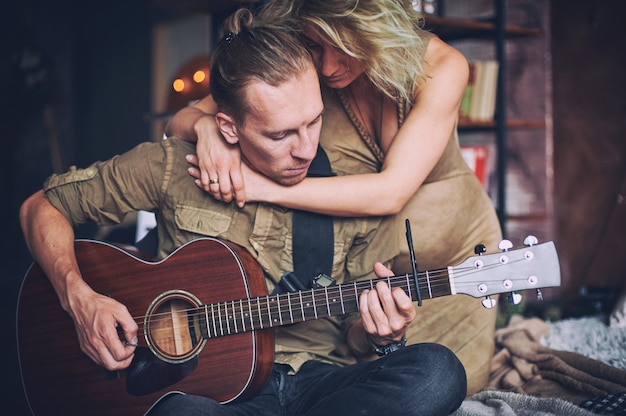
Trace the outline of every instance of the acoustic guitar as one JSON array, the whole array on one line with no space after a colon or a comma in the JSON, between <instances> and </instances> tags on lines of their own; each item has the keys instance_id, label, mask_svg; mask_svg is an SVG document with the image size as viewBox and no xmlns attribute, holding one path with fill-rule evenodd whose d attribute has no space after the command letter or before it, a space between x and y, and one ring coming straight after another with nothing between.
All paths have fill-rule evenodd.
<instances>
[{"instance_id":1,"label":"acoustic guitar","mask_svg":"<svg viewBox=\"0 0 626 416\"><path fill-rule=\"evenodd\" d=\"M92 288L123 303L138 322L140 339L132 364L125 371L109 371L97 365L80 350L73 321L62 308L48 279L35 262L24 277L18 302L17 325L19 361L23 384L29 406L34 415L137 415L147 413L160 398L179 392L207 396L224 403L250 397L264 385L272 368L274 353L273 327L357 312L359 293L374 286L379 279L355 282L277 295L268 295L262 271L252 256L239 246L212 238L202 238L186 244L161 261L148 261L136 254L107 243L89 240L76 240L76 254L83 277ZM384 278L391 287L400 287L414 300L425 299L461 294L486 298L485 305L492 306L489 295L560 285L560 272L555 246L550 242L519 249L475 256L454 267Z\"/></svg>"}]
</instances>

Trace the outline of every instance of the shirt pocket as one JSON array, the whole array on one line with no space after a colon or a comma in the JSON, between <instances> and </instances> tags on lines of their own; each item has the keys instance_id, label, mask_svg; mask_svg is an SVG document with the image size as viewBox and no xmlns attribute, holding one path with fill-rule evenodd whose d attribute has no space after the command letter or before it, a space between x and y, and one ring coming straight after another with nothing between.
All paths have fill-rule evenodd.
<instances>
[{"instance_id":1,"label":"shirt pocket","mask_svg":"<svg viewBox=\"0 0 626 416\"><path fill-rule=\"evenodd\" d=\"M47 178L43 187L46 192L57 187L69 184L91 180L98 174L98 170L95 166L91 166L85 169L78 169L73 165L68 171L62 174L54 174Z\"/></svg>"},{"instance_id":2,"label":"shirt pocket","mask_svg":"<svg viewBox=\"0 0 626 416\"><path fill-rule=\"evenodd\" d=\"M224 213L187 205L180 204L176 206L174 218L177 227L182 230L206 236L219 237L228 231L232 221L232 216L230 212Z\"/></svg>"}]
</instances>

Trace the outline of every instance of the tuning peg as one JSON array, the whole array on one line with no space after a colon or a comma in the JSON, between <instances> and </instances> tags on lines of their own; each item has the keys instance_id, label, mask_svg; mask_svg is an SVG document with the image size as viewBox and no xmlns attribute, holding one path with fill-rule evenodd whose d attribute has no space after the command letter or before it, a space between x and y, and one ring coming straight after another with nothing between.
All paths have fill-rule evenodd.
<instances>
[{"instance_id":1,"label":"tuning peg","mask_svg":"<svg viewBox=\"0 0 626 416\"><path fill-rule=\"evenodd\" d=\"M539 301L543 301L543 295L540 289L536 289L536 294L538 302Z\"/></svg>"},{"instance_id":2,"label":"tuning peg","mask_svg":"<svg viewBox=\"0 0 626 416\"><path fill-rule=\"evenodd\" d=\"M532 247L532 246L537 244L538 243L538 239L536 237L532 235L528 235L524 240L523 242L525 246Z\"/></svg>"},{"instance_id":3,"label":"tuning peg","mask_svg":"<svg viewBox=\"0 0 626 416\"><path fill-rule=\"evenodd\" d=\"M496 305L496 301L492 298L489 296L487 296L482 302L483 307L484 307L487 309L491 309L495 307Z\"/></svg>"},{"instance_id":4,"label":"tuning peg","mask_svg":"<svg viewBox=\"0 0 626 416\"><path fill-rule=\"evenodd\" d=\"M511 292L507 297L508 300L510 304L517 305L521 303L522 298L521 294L515 292Z\"/></svg>"},{"instance_id":5,"label":"tuning peg","mask_svg":"<svg viewBox=\"0 0 626 416\"><path fill-rule=\"evenodd\" d=\"M498 248L503 251L507 251L511 248L513 247L512 241L504 239L499 243Z\"/></svg>"},{"instance_id":6,"label":"tuning peg","mask_svg":"<svg viewBox=\"0 0 626 416\"><path fill-rule=\"evenodd\" d=\"M483 255L486 251L486 246L483 244L477 244L474 249L474 253L478 255Z\"/></svg>"}]
</instances>

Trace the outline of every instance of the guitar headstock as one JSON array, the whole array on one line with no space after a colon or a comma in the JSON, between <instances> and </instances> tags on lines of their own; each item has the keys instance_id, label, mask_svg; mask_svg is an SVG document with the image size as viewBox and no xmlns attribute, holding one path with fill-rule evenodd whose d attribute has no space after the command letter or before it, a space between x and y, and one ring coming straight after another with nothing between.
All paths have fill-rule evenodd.
<instances>
[{"instance_id":1,"label":"guitar headstock","mask_svg":"<svg viewBox=\"0 0 626 416\"><path fill-rule=\"evenodd\" d=\"M457 266L449 268L455 292L469 295L478 298L503 293L514 292L522 290L559 286L561 282L560 269L557 253L553 241L535 245L536 238L527 247L511 250L512 245L508 240L504 240L500 247L504 251L497 253L472 256Z\"/></svg>"}]
</instances>

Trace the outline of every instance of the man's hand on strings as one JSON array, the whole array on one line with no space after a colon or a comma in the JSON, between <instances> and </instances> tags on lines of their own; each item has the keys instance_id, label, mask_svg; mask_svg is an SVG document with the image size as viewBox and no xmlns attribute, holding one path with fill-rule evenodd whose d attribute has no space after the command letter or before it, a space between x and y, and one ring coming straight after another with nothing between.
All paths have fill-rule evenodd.
<instances>
[{"instance_id":1,"label":"man's hand on strings","mask_svg":"<svg viewBox=\"0 0 626 416\"><path fill-rule=\"evenodd\" d=\"M382 279L376 283L374 290L366 290L361 293L359 307L363 326L371 341L375 344L381 346L400 341L405 334L408 326L416 317L416 312L411 299L401 288L390 289L387 280ZM382 277L394 276L392 272L380 263L375 263L374 270L377 276Z\"/></svg>"},{"instance_id":2,"label":"man's hand on strings","mask_svg":"<svg viewBox=\"0 0 626 416\"><path fill-rule=\"evenodd\" d=\"M75 297L71 305L71 315L74 321L82 351L90 357L94 362L111 371L123 369L129 366L134 356L138 327L125 306L111 298L92 292L87 296Z\"/></svg>"}]
</instances>

